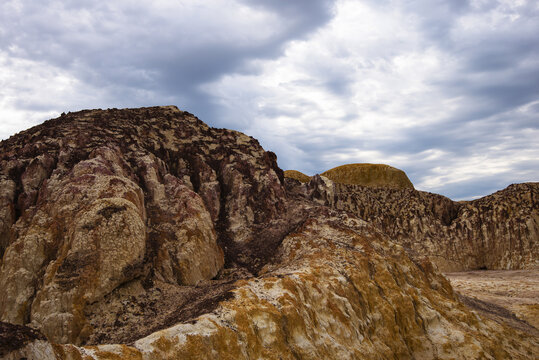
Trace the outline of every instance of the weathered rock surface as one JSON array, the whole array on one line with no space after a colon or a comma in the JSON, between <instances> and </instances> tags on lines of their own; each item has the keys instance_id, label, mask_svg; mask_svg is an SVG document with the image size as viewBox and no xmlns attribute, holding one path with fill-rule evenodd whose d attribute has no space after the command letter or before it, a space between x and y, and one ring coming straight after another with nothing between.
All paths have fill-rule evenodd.
<instances>
[{"instance_id":1,"label":"weathered rock surface","mask_svg":"<svg viewBox=\"0 0 539 360\"><path fill-rule=\"evenodd\" d=\"M89 305L101 301L119 287L132 281L145 281L149 288L154 280L177 285L193 285L216 276L224 264L224 250L235 254L227 258L232 263L248 263L254 268L259 265L248 248L263 237L257 229L268 226L275 215L283 212L284 191L281 185L282 173L275 163L275 156L264 151L254 139L240 133L210 128L194 117L173 107L131 110L85 111L66 115L24 132L1 143L0 167L1 191L0 243L3 256L0 271L0 319L17 324L33 324L53 341L83 343L93 331L86 312Z\"/></svg>"},{"instance_id":2,"label":"weathered rock surface","mask_svg":"<svg viewBox=\"0 0 539 360\"><path fill-rule=\"evenodd\" d=\"M414 189L413 185L404 171L384 164L356 163L358 164L348 164L339 166L324 172L321 175L337 183L344 184L360 185L370 187L398 188L399 189Z\"/></svg>"},{"instance_id":3,"label":"weathered rock surface","mask_svg":"<svg viewBox=\"0 0 539 360\"><path fill-rule=\"evenodd\" d=\"M92 359L126 358L135 359L252 359L374 359L387 358L410 359L526 359L532 357L539 345L537 338L530 337L492 321L482 319L457 302L447 280L434 270L427 260L412 260L403 249L359 219L328 210L312 209L314 216L285 238L278 252L279 262L265 266L257 277L236 282L232 299L224 301L212 313L200 316L196 321L178 324L135 341L132 345L103 345L95 347L55 346L56 356L61 359L86 357Z\"/></svg>"},{"instance_id":4,"label":"weathered rock surface","mask_svg":"<svg viewBox=\"0 0 539 360\"><path fill-rule=\"evenodd\" d=\"M394 240L406 247L428 257L444 272L484 269L524 269L539 268L539 183L514 184L505 189L480 199L464 202L455 202L440 195L410 189L376 188L335 183L331 184L326 179L313 177L311 183L304 185L301 190L320 203L342 210L350 211L386 233Z\"/></svg>"},{"instance_id":5,"label":"weathered rock surface","mask_svg":"<svg viewBox=\"0 0 539 360\"><path fill-rule=\"evenodd\" d=\"M17 354L18 350L34 342L46 343L46 338L39 332L31 328L25 326L12 324L4 322L0 322L0 356L4 357L4 356L11 354L13 358L19 360L25 356L13 357ZM32 346L32 349L36 348L40 346Z\"/></svg>"},{"instance_id":6,"label":"weathered rock surface","mask_svg":"<svg viewBox=\"0 0 539 360\"><path fill-rule=\"evenodd\" d=\"M480 317L459 302L449 283L426 258L398 244L377 228L349 212L328 208L341 200L333 182L317 175L308 185L284 178L273 154L265 152L254 139L237 132L210 128L191 115L172 107L80 112L64 115L0 143L0 174L3 184L0 199L8 210L1 213L3 257L0 269L0 320L39 329L48 339L27 335L24 327L19 328L22 340L18 346L0 346L3 358L76 359L321 359L480 359L527 359L539 351L539 340L534 336Z\"/></svg>"}]
</instances>

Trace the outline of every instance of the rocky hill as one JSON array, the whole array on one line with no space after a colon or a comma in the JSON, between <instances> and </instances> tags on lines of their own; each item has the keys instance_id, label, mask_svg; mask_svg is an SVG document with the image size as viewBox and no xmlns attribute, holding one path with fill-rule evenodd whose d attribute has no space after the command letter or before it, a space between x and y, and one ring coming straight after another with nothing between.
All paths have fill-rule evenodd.
<instances>
[{"instance_id":1,"label":"rocky hill","mask_svg":"<svg viewBox=\"0 0 539 360\"><path fill-rule=\"evenodd\" d=\"M311 178L311 177L299 171L295 170L285 170L284 172L284 176L287 178L289 178L297 180L303 183L309 182Z\"/></svg>"},{"instance_id":2,"label":"rocky hill","mask_svg":"<svg viewBox=\"0 0 539 360\"><path fill-rule=\"evenodd\" d=\"M413 185L404 171L384 164L375 164L362 163L358 164L352 164L342 165L329 170L320 175L326 177L336 183L358 185L370 187L378 187L404 189L414 189Z\"/></svg>"},{"instance_id":3,"label":"rocky hill","mask_svg":"<svg viewBox=\"0 0 539 360\"><path fill-rule=\"evenodd\" d=\"M386 234L354 214L337 209L338 196L322 197L335 189L329 179L304 185L286 182L273 154L262 149L256 140L238 132L211 128L190 114L173 107L81 111L62 115L0 143L0 321L0 356L6 359L174 359L321 359L452 359L501 358L528 359L539 350L537 337L478 316L459 301L447 280L423 257L397 244Z\"/></svg>"},{"instance_id":4,"label":"rocky hill","mask_svg":"<svg viewBox=\"0 0 539 360\"><path fill-rule=\"evenodd\" d=\"M307 192L318 184L324 184L323 190L313 195L320 203L329 205L336 209L348 211L367 221L390 236L394 240L409 249L428 256L443 272L486 269L524 269L539 268L539 183L514 184L503 190L477 200L465 202L455 202L440 195L415 190L340 184L316 178L311 185L305 185L303 191Z\"/></svg>"}]
</instances>

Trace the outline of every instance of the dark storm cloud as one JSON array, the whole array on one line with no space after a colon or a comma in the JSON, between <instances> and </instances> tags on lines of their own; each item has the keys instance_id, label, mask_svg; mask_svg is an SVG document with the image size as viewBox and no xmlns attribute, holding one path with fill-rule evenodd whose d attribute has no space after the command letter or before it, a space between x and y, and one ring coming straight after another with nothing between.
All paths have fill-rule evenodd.
<instances>
[{"instance_id":1,"label":"dark storm cloud","mask_svg":"<svg viewBox=\"0 0 539 360\"><path fill-rule=\"evenodd\" d=\"M480 145L485 146L499 144L512 145L507 150L514 150L520 147L526 148L529 144L516 142L512 143L507 143L507 136L516 141L517 131L532 128L538 129L539 112L533 107L526 112L517 114L513 112L496 116L490 118L479 115L491 115L491 111L481 114L478 109L475 117L451 117L442 122L418 126L401 132L401 140L381 141L377 142L377 148L387 153L415 154L430 149L443 149L457 156L465 155Z\"/></svg>"},{"instance_id":2,"label":"dark storm cloud","mask_svg":"<svg viewBox=\"0 0 539 360\"><path fill-rule=\"evenodd\" d=\"M461 55L463 64L457 73L452 74L450 78L434 81L433 84L443 87L445 93L449 96L459 96L463 98L463 105L456 117L460 117L463 122L489 116L512 109L535 100L539 99L539 61L539 45L526 39L521 39L517 32L505 39L486 39L488 40L478 39L476 47ZM498 41L497 47L493 51L482 47L485 41Z\"/></svg>"},{"instance_id":3,"label":"dark storm cloud","mask_svg":"<svg viewBox=\"0 0 539 360\"><path fill-rule=\"evenodd\" d=\"M214 9L202 9L195 19L185 19L179 8L175 19L144 5L124 2L100 3L89 1L22 1L21 6L5 4L0 20L3 24L0 44L13 56L36 60L69 70L86 83L101 87L111 85L113 89L121 87L140 88L160 93L165 97L184 101L187 107L203 117L210 116L215 105L197 88L202 84L228 73L245 71L247 60L275 57L279 55L284 44L293 39L301 38L330 19L331 7L329 1L246 1L244 4L273 15L272 22L264 24L267 34L242 42L240 38L261 32L256 23L249 23L238 31L235 20L212 24L224 10L217 1ZM124 104L132 102L120 94L112 94L113 100ZM221 16L231 16L235 13L226 13ZM223 7L229 6L231 2L223 3Z\"/></svg>"}]
</instances>

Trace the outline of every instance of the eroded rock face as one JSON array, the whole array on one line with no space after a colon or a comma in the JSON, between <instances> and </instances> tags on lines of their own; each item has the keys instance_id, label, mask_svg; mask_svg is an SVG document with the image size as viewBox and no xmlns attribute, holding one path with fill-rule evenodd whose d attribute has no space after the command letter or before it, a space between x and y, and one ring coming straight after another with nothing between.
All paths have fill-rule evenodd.
<instances>
[{"instance_id":1,"label":"eroded rock face","mask_svg":"<svg viewBox=\"0 0 539 360\"><path fill-rule=\"evenodd\" d=\"M411 258L403 249L363 221L343 213L322 208L310 207L312 216L283 240L278 252L279 260L264 267L257 277L236 282L233 298L221 302L218 308L192 322L180 323L135 341L133 345L105 345L94 347L57 346L55 350L59 359L86 357L93 359L123 358L144 359L258 359L374 359L387 358L410 359L526 359L533 355L539 345L536 338L530 337L492 321L482 319L457 302L448 281L435 270L427 259Z\"/></svg>"},{"instance_id":2,"label":"eroded rock face","mask_svg":"<svg viewBox=\"0 0 539 360\"><path fill-rule=\"evenodd\" d=\"M2 256L6 248L11 242L11 226L15 220L15 209L14 202L16 185L15 182L5 177L0 177L0 257Z\"/></svg>"},{"instance_id":3,"label":"eroded rock face","mask_svg":"<svg viewBox=\"0 0 539 360\"><path fill-rule=\"evenodd\" d=\"M322 203L335 208L352 212L375 226L406 247L427 256L444 272L480 269L516 269L539 268L539 183L516 184L496 193L477 200L466 202L455 202L440 195L409 189L376 188L335 183L331 186L313 178L311 183L298 190Z\"/></svg>"},{"instance_id":4,"label":"eroded rock face","mask_svg":"<svg viewBox=\"0 0 539 360\"><path fill-rule=\"evenodd\" d=\"M249 245L259 233L258 227L265 227L285 209L281 170L276 165L275 156L264 151L254 139L236 132L210 128L193 116L173 107L128 110L86 111L65 115L22 133L1 143L0 168L0 249L3 256L0 271L0 319L17 324L31 324L55 342L84 343L94 330L87 311L89 305L101 301L119 287L134 281L143 282L148 289L154 281L177 285L193 285L215 277L224 266L224 249L243 250L247 257L236 262L255 266L256 262ZM229 257L231 264L236 263L235 258Z\"/></svg>"},{"instance_id":5,"label":"eroded rock face","mask_svg":"<svg viewBox=\"0 0 539 360\"><path fill-rule=\"evenodd\" d=\"M273 154L265 152L254 139L237 132L210 128L191 115L172 107L80 112L62 116L0 143L0 181L7 185L0 193L0 200L9 209L1 213L4 254L0 269L0 320L38 328L48 339L24 336L21 345L5 351L5 358L76 359L255 359L371 359L388 358L411 359L526 359L539 350L537 338L477 316L459 302L450 285L428 259L395 242L377 227L348 212L334 209L341 200L339 187L326 178L317 176L307 185L284 178ZM441 219L453 218L444 205L435 208Z\"/></svg>"},{"instance_id":6,"label":"eroded rock face","mask_svg":"<svg viewBox=\"0 0 539 360\"><path fill-rule=\"evenodd\" d=\"M25 357L24 355L16 357L20 354L18 350L30 344L37 342L46 343L46 338L37 331L29 327L2 322L0 322L0 357L5 358L9 354L9 359L16 359L18 360ZM43 358L47 358L54 354L51 350L50 354L44 356ZM40 346L31 345L32 350ZM52 348L49 343L47 348Z\"/></svg>"}]
</instances>

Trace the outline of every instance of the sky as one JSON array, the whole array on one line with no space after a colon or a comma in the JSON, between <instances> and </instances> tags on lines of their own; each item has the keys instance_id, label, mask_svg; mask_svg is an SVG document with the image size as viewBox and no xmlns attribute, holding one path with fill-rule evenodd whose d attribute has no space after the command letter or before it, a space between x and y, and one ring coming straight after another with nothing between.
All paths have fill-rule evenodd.
<instances>
[{"instance_id":1,"label":"sky","mask_svg":"<svg viewBox=\"0 0 539 360\"><path fill-rule=\"evenodd\" d=\"M472 199L500 190L512 183L539 181L539 3L535 0L333 0L162 0L144 1L124 0L106 1L84 0L3 0L0 4L0 140L65 112L85 109L175 105L194 114L211 126L239 130L258 139L264 148L277 154L280 168L300 170L310 176L346 163L385 163L404 170L417 189L441 194L456 200Z\"/></svg>"}]
</instances>

